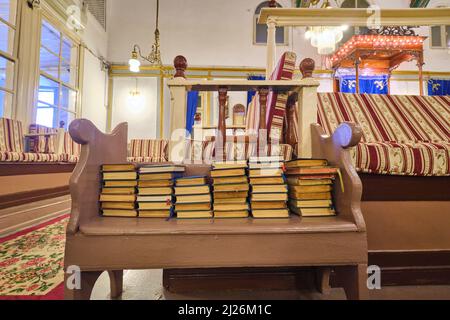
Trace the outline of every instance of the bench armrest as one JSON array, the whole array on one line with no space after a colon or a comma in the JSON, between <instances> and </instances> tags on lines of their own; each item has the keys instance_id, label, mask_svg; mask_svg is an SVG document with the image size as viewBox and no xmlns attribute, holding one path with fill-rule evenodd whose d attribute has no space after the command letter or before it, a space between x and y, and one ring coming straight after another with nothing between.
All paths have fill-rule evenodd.
<instances>
[{"instance_id":1,"label":"bench armrest","mask_svg":"<svg viewBox=\"0 0 450 320\"><path fill-rule=\"evenodd\" d=\"M81 144L81 150L80 159L75 168L70 180L70 189L72 200L72 206L71 215L67 230L67 234L75 234L81 225L96 217L100 214L99 199L101 184L101 176L100 169L103 164L119 164L126 163L127 159L127 143L128 125L125 123L120 124L113 130L111 134L105 134L98 130L91 121L84 119L77 119L72 122L69 129L70 134L72 138L76 143Z\"/></svg>"},{"instance_id":2,"label":"bench armrest","mask_svg":"<svg viewBox=\"0 0 450 320\"><path fill-rule=\"evenodd\" d=\"M340 125L336 130L332 136L326 135L320 125L316 124L312 124L313 154L313 158L327 159L331 165L340 168L343 177L344 191L337 182L336 185L334 197L336 208L340 216L347 218L354 222L357 226L360 232L366 231L366 225L361 211L362 183L352 163L350 153L350 148L356 146L360 141L362 137L362 130L360 126L356 124L347 122Z\"/></svg>"}]
</instances>

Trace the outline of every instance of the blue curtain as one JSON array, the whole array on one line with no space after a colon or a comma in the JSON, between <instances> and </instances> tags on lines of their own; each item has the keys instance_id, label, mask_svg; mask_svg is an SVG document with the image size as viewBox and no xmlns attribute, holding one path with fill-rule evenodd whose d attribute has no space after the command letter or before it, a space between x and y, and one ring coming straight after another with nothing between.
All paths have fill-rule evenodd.
<instances>
[{"instance_id":1,"label":"blue curtain","mask_svg":"<svg viewBox=\"0 0 450 320\"><path fill-rule=\"evenodd\" d=\"M197 109L199 96L199 92L197 91L189 91L187 97L187 103L186 124L186 129L191 135L193 128L193 127L195 120L195 116Z\"/></svg>"},{"instance_id":2,"label":"blue curtain","mask_svg":"<svg viewBox=\"0 0 450 320\"><path fill-rule=\"evenodd\" d=\"M250 91L248 92L247 103L247 107L250 104L253 98L256 94L256 92L254 91ZM254 76L250 76L249 75L248 80L264 80L266 79L265 76L259 76L255 75Z\"/></svg>"},{"instance_id":3,"label":"blue curtain","mask_svg":"<svg viewBox=\"0 0 450 320\"><path fill-rule=\"evenodd\" d=\"M379 76L360 76L359 83L360 81L360 93L373 94L388 94L388 75L383 75ZM356 93L356 76L342 76L340 79L340 91L344 93Z\"/></svg>"},{"instance_id":4,"label":"blue curtain","mask_svg":"<svg viewBox=\"0 0 450 320\"><path fill-rule=\"evenodd\" d=\"M450 95L450 79L445 80L441 79L430 79L428 82L428 93L430 96L443 95Z\"/></svg>"}]
</instances>

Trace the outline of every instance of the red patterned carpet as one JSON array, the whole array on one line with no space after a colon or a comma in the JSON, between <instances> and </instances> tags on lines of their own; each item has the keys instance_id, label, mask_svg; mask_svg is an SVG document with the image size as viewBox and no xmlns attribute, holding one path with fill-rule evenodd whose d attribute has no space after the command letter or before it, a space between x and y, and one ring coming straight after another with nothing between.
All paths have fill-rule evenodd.
<instances>
[{"instance_id":1,"label":"red patterned carpet","mask_svg":"<svg viewBox=\"0 0 450 320\"><path fill-rule=\"evenodd\" d=\"M68 220L68 216L66 215L40 225L0 239L0 300L58 300L63 299L64 288L63 281L64 277L63 266L65 239L65 230Z\"/></svg>"}]
</instances>

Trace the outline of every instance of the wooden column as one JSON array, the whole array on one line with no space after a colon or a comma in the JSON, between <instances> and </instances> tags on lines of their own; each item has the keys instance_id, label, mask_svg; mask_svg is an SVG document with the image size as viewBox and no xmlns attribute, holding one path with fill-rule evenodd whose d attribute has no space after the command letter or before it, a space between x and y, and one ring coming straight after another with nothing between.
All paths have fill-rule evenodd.
<instances>
[{"instance_id":1,"label":"wooden column","mask_svg":"<svg viewBox=\"0 0 450 320\"><path fill-rule=\"evenodd\" d=\"M388 87L388 95L392 94L391 93L391 76L393 75L389 74L388 77L387 83Z\"/></svg>"},{"instance_id":2,"label":"wooden column","mask_svg":"<svg viewBox=\"0 0 450 320\"><path fill-rule=\"evenodd\" d=\"M183 85L185 78L185 71L187 67L187 61L185 57L181 56L177 56L174 61L174 65L176 73L173 79L179 81L179 85L174 84L169 87L171 97L170 110L170 116L171 120L170 125L169 161L177 162L181 162L185 159L186 137L186 115L187 93L186 87Z\"/></svg>"},{"instance_id":3,"label":"wooden column","mask_svg":"<svg viewBox=\"0 0 450 320\"><path fill-rule=\"evenodd\" d=\"M295 118L295 112L296 104L298 100L298 93L292 93L289 97L287 102L286 109L286 118L287 126L285 134L285 143L294 146L298 143L297 138L295 134L295 121L297 121Z\"/></svg>"},{"instance_id":4,"label":"wooden column","mask_svg":"<svg viewBox=\"0 0 450 320\"><path fill-rule=\"evenodd\" d=\"M267 55L266 76L267 81L270 77L273 71L275 66L276 50L276 23L274 19L269 18L267 22L268 29L267 42Z\"/></svg>"},{"instance_id":5,"label":"wooden column","mask_svg":"<svg viewBox=\"0 0 450 320\"><path fill-rule=\"evenodd\" d=\"M258 91L259 95L260 111L260 118L259 129L267 129L267 125L266 121L267 115L267 100L269 92L269 88L260 88Z\"/></svg>"},{"instance_id":6,"label":"wooden column","mask_svg":"<svg viewBox=\"0 0 450 320\"><path fill-rule=\"evenodd\" d=\"M317 123L318 111L318 103L317 90L319 83L312 81L310 86L304 86L299 89L298 94L298 116L297 123L298 130L297 134L298 138L297 156L300 158L312 158L312 132L311 125ZM300 70L305 80L312 78L313 72L315 68L315 60L307 58L300 63Z\"/></svg>"},{"instance_id":7,"label":"wooden column","mask_svg":"<svg viewBox=\"0 0 450 320\"><path fill-rule=\"evenodd\" d=\"M226 142L226 110L225 110L227 102L227 97L228 89L225 87L221 87L218 92L219 94L219 113L217 138L216 147L216 159L220 161L224 161L227 159L225 154Z\"/></svg>"},{"instance_id":8,"label":"wooden column","mask_svg":"<svg viewBox=\"0 0 450 320\"><path fill-rule=\"evenodd\" d=\"M259 125L258 138L258 152L259 156L265 156L265 152L268 140L267 122L267 100L269 92L269 88L259 88L258 93L259 93L260 115Z\"/></svg>"},{"instance_id":9,"label":"wooden column","mask_svg":"<svg viewBox=\"0 0 450 320\"><path fill-rule=\"evenodd\" d=\"M360 89L359 72L359 66L360 64L359 55L360 54L356 53L355 64L356 83L356 93L358 94L360 93Z\"/></svg>"},{"instance_id":10,"label":"wooden column","mask_svg":"<svg viewBox=\"0 0 450 320\"><path fill-rule=\"evenodd\" d=\"M336 70L333 70L332 78L333 82L333 92L335 92L335 93L340 91L339 88L339 81L336 77Z\"/></svg>"},{"instance_id":11,"label":"wooden column","mask_svg":"<svg viewBox=\"0 0 450 320\"><path fill-rule=\"evenodd\" d=\"M419 87L420 95L423 96L424 94L423 76L423 64L424 66L423 57L423 53L420 53L418 59L417 65L419 70Z\"/></svg>"}]
</instances>

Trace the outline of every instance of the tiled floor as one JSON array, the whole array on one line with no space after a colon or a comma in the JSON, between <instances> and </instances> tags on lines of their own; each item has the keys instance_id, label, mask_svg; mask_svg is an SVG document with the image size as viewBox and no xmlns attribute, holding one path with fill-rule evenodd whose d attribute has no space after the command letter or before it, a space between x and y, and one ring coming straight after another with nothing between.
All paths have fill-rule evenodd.
<instances>
[{"instance_id":1,"label":"tiled floor","mask_svg":"<svg viewBox=\"0 0 450 320\"><path fill-rule=\"evenodd\" d=\"M124 275L124 292L122 298L124 300L176 300L180 299L193 300L199 299L214 300L226 299L243 300L285 300L289 299L304 300L340 300L345 299L345 295L342 289L333 289L331 294L324 296L316 292L300 291L237 291L215 292L195 292L187 294L173 294L164 290L162 286L162 270L142 270L140 271L126 271ZM371 299L393 300L400 299L439 299L450 300L450 286L413 286L409 287L388 287L381 290L369 292ZM95 300L103 300L110 299L109 284L109 279L106 272L100 278L95 287L91 298Z\"/></svg>"}]
</instances>

